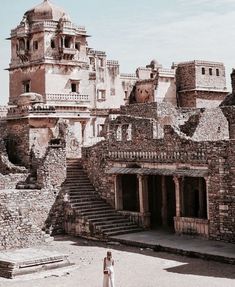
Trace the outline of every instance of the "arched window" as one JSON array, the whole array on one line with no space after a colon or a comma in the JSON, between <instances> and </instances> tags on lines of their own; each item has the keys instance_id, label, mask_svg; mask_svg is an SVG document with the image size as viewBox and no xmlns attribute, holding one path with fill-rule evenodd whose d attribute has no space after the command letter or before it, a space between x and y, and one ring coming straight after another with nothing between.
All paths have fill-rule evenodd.
<instances>
[{"instance_id":1,"label":"arched window","mask_svg":"<svg viewBox=\"0 0 235 287\"><path fill-rule=\"evenodd\" d=\"M213 71L212 68L209 68L209 75L213 75Z\"/></svg>"},{"instance_id":2,"label":"arched window","mask_svg":"<svg viewBox=\"0 0 235 287\"><path fill-rule=\"evenodd\" d=\"M216 76L219 76L220 74L219 69L216 69Z\"/></svg>"}]
</instances>

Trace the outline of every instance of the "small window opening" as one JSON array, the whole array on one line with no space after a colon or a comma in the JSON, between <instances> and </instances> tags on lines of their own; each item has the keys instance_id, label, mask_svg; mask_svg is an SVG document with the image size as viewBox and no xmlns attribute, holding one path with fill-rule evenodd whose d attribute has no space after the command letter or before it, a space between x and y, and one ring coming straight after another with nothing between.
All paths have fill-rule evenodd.
<instances>
[{"instance_id":1,"label":"small window opening","mask_svg":"<svg viewBox=\"0 0 235 287\"><path fill-rule=\"evenodd\" d=\"M71 91L76 93L77 91L77 84L75 83L71 83Z\"/></svg>"},{"instance_id":2,"label":"small window opening","mask_svg":"<svg viewBox=\"0 0 235 287\"><path fill-rule=\"evenodd\" d=\"M34 50L38 50L38 41L34 41L33 44L33 48Z\"/></svg>"},{"instance_id":3,"label":"small window opening","mask_svg":"<svg viewBox=\"0 0 235 287\"><path fill-rule=\"evenodd\" d=\"M30 81L24 81L23 84L23 92L25 93L29 93L30 91Z\"/></svg>"},{"instance_id":4,"label":"small window opening","mask_svg":"<svg viewBox=\"0 0 235 287\"><path fill-rule=\"evenodd\" d=\"M213 75L213 73L212 68L209 68L209 75Z\"/></svg>"},{"instance_id":5,"label":"small window opening","mask_svg":"<svg viewBox=\"0 0 235 287\"><path fill-rule=\"evenodd\" d=\"M55 49L55 40L53 38L51 41L51 48L54 49Z\"/></svg>"},{"instance_id":6,"label":"small window opening","mask_svg":"<svg viewBox=\"0 0 235 287\"><path fill-rule=\"evenodd\" d=\"M220 74L219 69L216 69L216 76L219 76Z\"/></svg>"},{"instance_id":7,"label":"small window opening","mask_svg":"<svg viewBox=\"0 0 235 287\"><path fill-rule=\"evenodd\" d=\"M203 66L202 71L202 75L205 75L205 68Z\"/></svg>"},{"instance_id":8,"label":"small window opening","mask_svg":"<svg viewBox=\"0 0 235 287\"><path fill-rule=\"evenodd\" d=\"M79 51L80 51L80 44L81 43L77 42L75 44L75 49Z\"/></svg>"}]
</instances>

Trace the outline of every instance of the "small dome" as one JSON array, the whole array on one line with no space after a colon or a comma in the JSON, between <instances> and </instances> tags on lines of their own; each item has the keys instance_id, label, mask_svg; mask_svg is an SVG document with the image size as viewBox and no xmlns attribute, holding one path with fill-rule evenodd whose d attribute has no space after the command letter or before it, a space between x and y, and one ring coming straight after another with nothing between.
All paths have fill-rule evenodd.
<instances>
[{"instance_id":1,"label":"small dome","mask_svg":"<svg viewBox=\"0 0 235 287\"><path fill-rule=\"evenodd\" d=\"M47 20L54 21L58 21L67 14L65 12L62 8L60 8L54 5L48 0L44 0L44 2L33 8L27 11L25 14L26 17L29 22L37 22ZM69 16L65 16L68 18L69 18Z\"/></svg>"},{"instance_id":2,"label":"small dome","mask_svg":"<svg viewBox=\"0 0 235 287\"><path fill-rule=\"evenodd\" d=\"M154 59L150 62L150 66L158 66L159 64L159 62L155 59Z\"/></svg>"},{"instance_id":3,"label":"small dome","mask_svg":"<svg viewBox=\"0 0 235 287\"><path fill-rule=\"evenodd\" d=\"M43 99L42 95L35 93L23 93L25 94L21 94L18 99L18 106L26 106L33 105L39 103L43 103Z\"/></svg>"},{"instance_id":4,"label":"small dome","mask_svg":"<svg viewBox=\"0 0 235 287\"><path fill-rule=\"evenodd\" d=\"M71 20L69 16L69 15L64 13L64 14L60 19L59 21L64 22L71 22Z\"/></svg>"}]
</instances>

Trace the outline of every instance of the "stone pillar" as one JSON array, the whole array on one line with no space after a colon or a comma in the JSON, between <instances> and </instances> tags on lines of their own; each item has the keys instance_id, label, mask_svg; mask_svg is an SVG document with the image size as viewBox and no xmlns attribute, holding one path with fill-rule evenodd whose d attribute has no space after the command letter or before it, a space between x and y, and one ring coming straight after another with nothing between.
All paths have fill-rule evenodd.
<instances>
[{"instance_id":1,"label":"stone pillar","mask_svg":"<svg viewBox=\"0 0 235 287\"><path fill-rule=\"evenodd\" d=\"M161 208L162 222L163 226L167 226L168 225L167 210L167 197L166 182L166 178L167 177L163 176L161 178L161 183L162 183L161 185L162 189L161 187L162 193L162 210Z\"/></svg>"},{"instance_id":2,"label":"stone pillar","mask_svg":"<svg viewBox=\"0 0 235 287\"><path fill-rule=\"evenodd\" d=\"M203 185L202 178L199 178L198 190L199 192L199 207L198 214L199 218L203 218L205 213L204 210L205 212L205 200L203 194Z\"/></svg>"},{"instance_id":3,"label":"stone pillar","mask_svg":"<svg viewBox=\"0 0 235 287\"><path fill-rule=\"evenodd\" d=\"M149 227L150 225L150 216L149 211L148 192L148 185L147 176L142 175L138 175L139 187L139 196L140 210L140 214L142 218L142 223L143 227Z\"/></svg>"},{"instance_id":4,"label":"stone pillar","mask_svg":"<svg viewBox=\"0 0 235 287\"><path fill-rule=\"evenodd\" d=\"M209 191L210 177L206 177L204 178L206 182L206 211L208 221L210 219L209 204Z\"/></svg>"},{"instance_id":5,"label":"stone pillar","mask_svg":"<svg viewBox=\"0 0 235 287\"><path fill-rule=\"evenodd\" d=\"M184 177L182 177L180 183L180 189L181 205L181 216L183 217L185 215L185 211L184 196Z\"/></svg>"},{"instance_id":6,"label":"stone pillar","mask_svg":"<svg viewBox=\"0 0 235 287\"><path fill-rule=\"evenodd\" d=\"M181 201L180 186L180 182L178 177L176 176L174 176L175 189L176 205L176 217L180 217L181 215Z\"/></svg>"},{"instance_id":7,"label":"stone pillar","mask_svg":"<svg viewBox=\"0 0 235 287\"><path fill-rule=\"evenodd\" d=\"M118 210L123 210L123 199L122 186L121 175L113 175L114 186L115 194L115 209Z\"/></svg>"}]
</instances>

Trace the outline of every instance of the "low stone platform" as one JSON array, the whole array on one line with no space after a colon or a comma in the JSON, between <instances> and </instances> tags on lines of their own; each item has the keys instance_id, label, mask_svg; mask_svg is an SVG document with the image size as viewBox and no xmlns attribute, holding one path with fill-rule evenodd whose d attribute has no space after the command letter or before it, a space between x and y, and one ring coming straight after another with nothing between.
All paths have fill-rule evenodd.
<instances>
[{"instance_id":1,"label":"low stone platform","mask_svg":"<svg viewBox=\"0 0 235 287\"><path fill-rule=\"evenodd\" d=\"M26 249L21 249L10 251L5 251L0 253L0 276L11 279L17 276L34 273L67 266L74 265L69 262L68 255L57 253L59 252L49 251L33 248L28 248Z\"/></svg>"}]
</instances>

